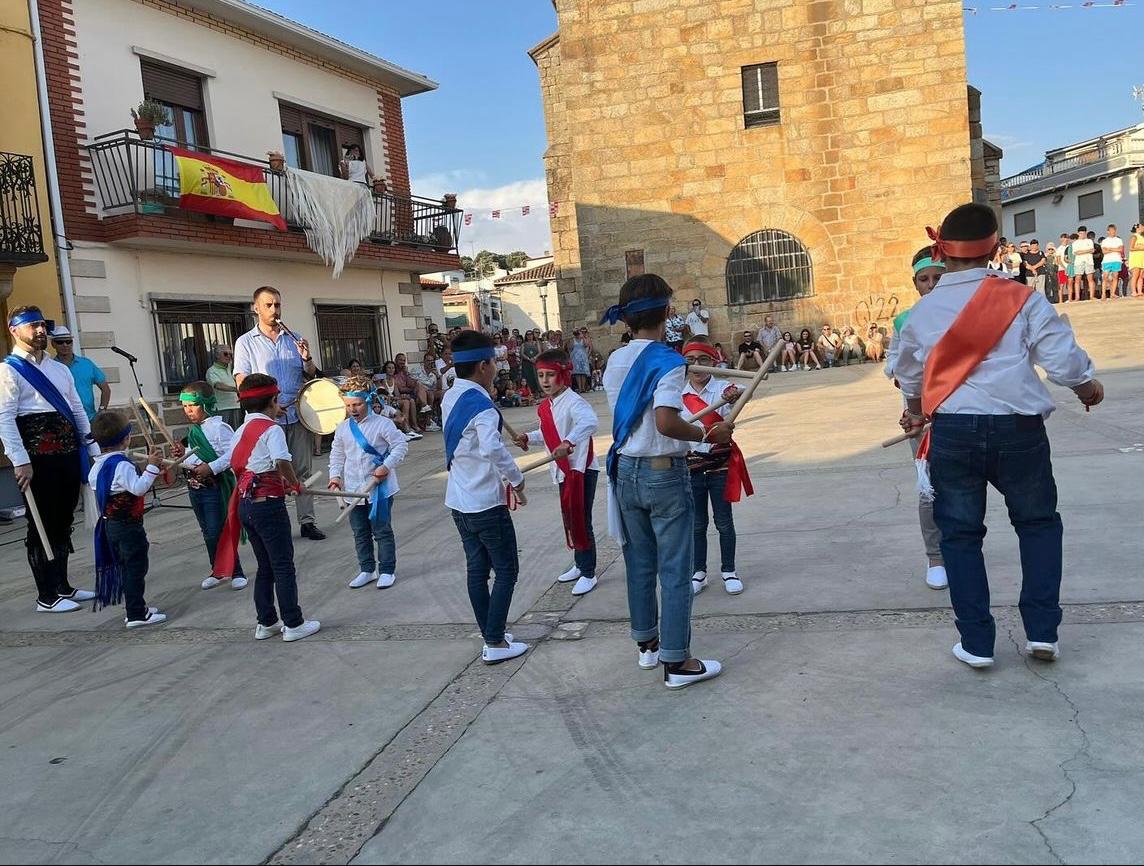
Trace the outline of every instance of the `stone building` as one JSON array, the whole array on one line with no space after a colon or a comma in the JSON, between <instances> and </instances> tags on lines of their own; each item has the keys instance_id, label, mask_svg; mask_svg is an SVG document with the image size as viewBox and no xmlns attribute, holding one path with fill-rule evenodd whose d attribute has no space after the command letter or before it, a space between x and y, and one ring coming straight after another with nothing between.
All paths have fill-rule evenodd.
<instances>
[{"instance_id":1,"label":"stone building","mask_svg":"<svg viewBox=\"0 0 1144 866\"><path fill-rule=\"evenodd\" d=\"M682 307L697 296L713 314L713 336L720 339L773 313L783 327L883 323L913 301L907 260L926 239L924 230L953 206L985 193L974 189L974 152L983 159L983 147L972 147L961 2L941 0L555 0L559 31L529 52L539 69L549 144L545 157L549 199L558 209L552 220L561 319L566 330L586 323L594 326L628 275L644 270L661 274L672 284Z\"/></svg>"}]
</instances>

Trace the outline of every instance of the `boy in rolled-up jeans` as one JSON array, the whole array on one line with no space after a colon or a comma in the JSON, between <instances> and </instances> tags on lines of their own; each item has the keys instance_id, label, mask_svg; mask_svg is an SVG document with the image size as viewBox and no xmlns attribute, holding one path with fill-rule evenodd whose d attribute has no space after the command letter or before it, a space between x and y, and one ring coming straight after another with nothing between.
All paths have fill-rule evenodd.
<instances>
[{"instance_id":1,"label":"boy in rolled-up jeans","mask_svg":"<svg viewBox=\"0 0 1144 866\"><path fill-rule=\"evenodd\" d=\"M1023 579L1019 607L1027 638L1025 654L1049 662L1059 657L1058 634L1063 532L1044 421L1056 404L1033 368L1040 365L1053 383L1071 388L1086 407L1100 404L1104 393L1091 361L1044 295L1016 282L988 274L986 268L998 245L996 218L991 208L969 203L950 212L934 237L933 257L947 266L935 288L915 305L900 335L901 345L894 372L909 405L901 425L910 432L921 430L928 416L933 428L919 445L919 487L932 498L960 641L952 650L956 658L974 669L993 665L996 627L989 608L989 588L983 553L987 484L1001 491L1019 541Z\"/></svg>"}]
</instances>

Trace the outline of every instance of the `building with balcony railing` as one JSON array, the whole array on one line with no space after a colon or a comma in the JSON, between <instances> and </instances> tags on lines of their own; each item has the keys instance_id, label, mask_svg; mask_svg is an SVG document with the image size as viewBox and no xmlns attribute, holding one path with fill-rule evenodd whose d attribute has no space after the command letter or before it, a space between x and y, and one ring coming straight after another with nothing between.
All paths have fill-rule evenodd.
<instances>
[{"instance_id":1,"label":"building with balcony railing","mask_svg":"<svg viewBox=\"0 0 1144 866\"><path fill-rule=\"evenodd\" d=\"M1116 224L1125 235L1131 226L1144 218L1144 123L1047 152L1043 162L1001 181L1003 232L1008 238L1020 241L1038 238L1043 244L1057 239L1062 232L1072 232L1084 223L1100 237L1108 224Z\"/></svg>"},{"instance_id":2,"label":"building with balcony railing","mask_svg":"<svg viewBox=\"0 0 1144 866\"><path fill-rule=\"evenodd\" d=\"M338 370L350 356L371 367L401 351L415 355L422 347L426 314L419 274L459 267L457 248L462 220L455 202L424 199L410 189L401 100L436 89L432 80L241 0L39 0L60 183L84 351L108 370L122 362L109 348L117 344L141 358L138 372L149 397L170 393L206 372L214 344L230 344L253 324L249 301L254 288L269 284L283 291L284 319L316 346L321 368ZM374 175L369 230L338 279L309 246L285 167L337 178L345 147L358 145ZM254 167L288 226L286 232L256 221L195 212L181 207L178 168L171 147ZM129 110L147 98L166 107L169 121L150 131L133 129Z\"/></svg>"}]
</instances>

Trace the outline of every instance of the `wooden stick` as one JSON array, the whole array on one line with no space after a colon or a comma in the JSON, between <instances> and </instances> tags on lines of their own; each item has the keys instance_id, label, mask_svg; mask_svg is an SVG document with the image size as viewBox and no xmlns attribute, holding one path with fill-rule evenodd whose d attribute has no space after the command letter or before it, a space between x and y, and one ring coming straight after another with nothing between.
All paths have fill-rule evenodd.
<instances>
[{"instance_id":1,"label":"wooden stick","mask_svg":"<svg viewBox=\"0 0 1144 866\"><path fill-rule=\"evenodd\" d=\"M688 365L687 369L689 373L692 372L704 373L721 378L731 378L754 379L757 374L751 371L728 368L720 368L703 365ZM767 369L765 365L760 369Z\"/></svg>"},{"instance_id":2,"label":"wooden stick","mask_svg":"<svg viewBox=\"0 0 1144 866\"><path fill-rule=\"evenodd\" d=\"M757 387L769 374L771 368L778 357L783 343L779 342L771 351L758 371L737 400L728 416L723 420L727 423L734 423L737 418L753 395Z\"/></svg>"},{"instance_id":3,"label":"wooden stick","mask_svg":"<svg viewBox=\"0 0 1144 866\"><path fill-rule=\"evenodd\" d=\"M315 488L303 487L300 493L313 496L336 497L341 497L361 499L365 500L369 498L369 494L364 492L354 491L335 490Z\"/></svg>"},{"instance_id":4,"label":"wooden stick","mask_svg":"<svg viewBox=\"0 0 1144 866\"><path fill-rule=\"evenodd\" d=\"M31 487L29 486L23 491L28 509L32 516L33 522L40 539L46 558L50 562L55 562L55 557L45 528Z\"/></svg>"},{"instance_id":5,"label":"wooden stick","mask_svg":"<svg viewBox=\"0 0 1144 866\"><path fill-rule=\"evenodd\" d=\"M373 489L381 482L376 477L371 475L365 486L353 496L359 496L364 499L371 498ZM334 521L335 525L343 521L349 514L352 510L353 506L348 507L344 507Z\"/></svg>"},{"instance_id":6,"label":"wooden stick","mask_svg":"<svg viewBox=\"0 0 1144 866\"><path fill-rule=\"evenodd\" d=\"M155 445L148 426L144 421L136 405L132 402L130 405L133 417L137 425L147 444L149 449L153 449Z\"/></svg>"},{"instance_id":7,"label":"wooden stick","mask_svg":"<svg viewBox=\"0 0 1144 866\"><path fill-rule=\"evenodd\" d=\"M156 414L151 406L143 397L139 397L138 401L152 421L157 429L172 447L176 445L175 440L159 415Z\"/></svg>"},{"instance_id":8,"label":"wooden stick","mask_svg":"<svg viewBox=\"0 0 1144 866\"><path fill-rule=\"evenodd\" d=\"M191 456L199 456L194 449L188 449L182 458L176 459L164 458L160 461L162 466L171 469L182 466ZM133 458L148 458L147 452L142 452L138 449L133 449L129 452L129 456Z\"/></svg>"},{"instance_id":9,"label":"wooden stick","mask_svg":"<svg viewBox=\"0 0 1144 866\"><path fill-rule=\"evenodd\" d=\"M511 439L515 441L520 436L505 419L501 415L502 425L502 432L508 434Z\"/></svg>"},{"instance_id":10,"label":"wooden stick","mask_svg":"<svg viewBox=\"0 0 1144 866\"><path fill-rule=\"evenodd\" d=\"M709 413L720 409L731 401L725 397L721 397L717 401L699 412L682 415L682 420L688 423L693 423Z\"/></svg>"},{"instance_id":11,"label":"wooden stick","mask_svg":"<svg viewBox=\"0 0 1144 866\"><path fill-rule=\"evenodd\" d=\"M921 428L911 433L902 433L896 436L886 440L881 443L883 448L887 448L905 441L919 437L931 427L928 423Z\"/></svg>"}]
</instances>

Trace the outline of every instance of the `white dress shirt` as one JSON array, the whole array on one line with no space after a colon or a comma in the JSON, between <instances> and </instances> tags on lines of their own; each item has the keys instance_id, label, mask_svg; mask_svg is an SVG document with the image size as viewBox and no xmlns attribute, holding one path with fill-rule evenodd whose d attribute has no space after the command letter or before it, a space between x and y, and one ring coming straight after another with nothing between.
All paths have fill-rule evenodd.
<instances>
[{"instance_id":1,"label":"white dress shirt","mask_svg":"<svg viewBox=\"0 0 1144 866\"><path fill-rule=\"evenodd\" d=\"M17 416L45 413L55 413L55 408L28 383L20 373L7 363L0 363L0 437L5 453L14 466L29 464L30 458L22 440L16 421ZM87 447L93 457L100 453L99 445L88 442L90 423L76 389L74 380L68 367L44 353L43 358L37 363L34 354L15 347L11 353L35 365L56 388L69 404L80 437L79 448Z\"/></svg>"},{"instance_id":2,"label":"white dress shirt","mask_svg":"<svg viewBox=\"0 0 1144 866\"><path fill-rule=\"evenodd\" d=\"M375 469L374 458L360 447L350 427L351 419L347 418L336 427L332 442L329 461L329 479L340 478L346 491L358 491L363 489ZM361 432L372 446L382 454L389 452L382 464L390 471L382 484L383 495L388 498L400 491L396 468L406 457L408 450L408 439L390 419L371 412L359 425ZM367 499L342 499L342 504L348 507L369 503Z\"/></svg>"},{"instance_id":3,"label":"white dress shirt","mask_svg":"<svg viewBox=\"0 0 1144 866\"><path fill-rule=\"evenodd\" d=\"M686 367L681 365L662 377L656 387L652 401L645 409L642 417L626 441L619 444L618 453L634 457L670 456L675 457L685 456L693 443L673 439L659 433L655 421L655 408L667 407L685 411L681 398L686 381ZM604 373L603 381L609 405L614 413L625 378L638 357L651 342L645 339L634 339L626 346L622 346L610 355Z\"/></svg>"},{"instance_id":4,"label":"white dress shirt","mask_svg":"<svg viewBox=\"0 0 1144 866\"><path fill-rule=\"evenodd\" d=\"M570 388L567 388L552 401L552 412L557 432L561 439L569 442L575 447L568 458L570 466L575 471L584 472L589 468L596 468L594 459L592 467L588 465L588 443L598 428L598 419L590 404ZM564 481L564 474L555 461L549 464L551 477L556 485ZM545 445L540 429L527 433L529 445Z\"/></svg>"},{"instance_id":5,"label":"white dress shirt","mask_svg":"<svg viewBox=\"0 0 1144 866\"><path fill-rule=\"evenodd\" d=\"M159 468L149 463L141 474L134 463L129 459L116 466L109 494L129 493L135 496L143 496L150 490L160 473ZM106 452L96 457L89 472L88 482L92 490L96 490L99 473L106 460L114 454L123 452Z\"/></svg>"},{"instance_id":6,"label":"white dress shirt","mask_svg":"<svg viewBox=\"0 0 1144 866\"><path fill-rule=\"evenodd\" d=\"M463 431L455 452L447 484L445 503L448 508L464 513L479 513L506 504L504 481L517 488L523 481L523 475L505 446L499 430L500 417L495 407L491 406L472 419ZM470 390L477 389L487 394L480 383L458 377L455 384L445 395L442 402L443 426L447 425L449 415L459 398Z\"/></svg>"},{"instance_id":7,"label":"white dress shirt","mask_svg":"<svg viewBox=\"0 0 1144 866\"><path fill-rule=\"evenodd\" d=\"M261 434L251 452L246 469L256 474L277 470L277 460L292 461L284 429L276 424ZM225 455L226 465L231 466L233 457L233 450L240 440L246 427L255 419L275 420L264 414L247 412L245 422L235 431L230 447Z\"/></svg>"},{"instance_id":8,"label":"white dress shirt","mask_svg":"<svg viewBox=\"0 0 1144 866\"><path fill-rule=\"evenodd\" d=\"M944 413L995 415L1015 414L1048 416L1056 407L1053 399L1033 367L1042 366L1051 382L1071 389L1094 378L1094 366L1088 355L1077 345L1073 332L1042 294L1033 292L1000 341L955 392L937 410ZM921 398L925 361L989 273L985 267L943 275L934 290L917 302L898 338L900 348L892 371L907 398Z\"/></svg>"},{"instance_id":9,"label":"white dress shirt","mask_svg":"<svg viewBox=\"0 0 1144 866\"><path fill-rule=\"evenodd\" d=\"M218 456L216 460L209 462L212 473L217 476L229 468L230 449L236 432L219 416L209 416L200 426L206 438ZM192 454L183 465L192 468L205 462Z\"/></svg>"},{"instance_id":10,"label":"white dress shirt","mask_svg":"<svg viewBox=\"0 0 1144 866\"><path fill-rule=\"evenodd\" d=\"M720 400L724 391L731 386L730 382L711 376L703 386L697 388L689 379L683 391L684 394L690 393L698 396L709 406ZM691 451L698 453L705 453L710 451L713 447L712 443L700 442L696 443L689 443ZM726 418L734 404L726 404L718 409L714 410L721 418ZM703 428L702 420L695 420L694 425ZM691 414L690 410L685 408L685 413Z\"/></svg>"},{"instance_id":11,"label":"white dress shirt","mask_svg":"<svg viewBox=\"0 0 1144 866\"><path fill-rule=\"evenodd\" d=\"M235 376L260 373L272 376L276 379L280 393L279 402L285 409L285 415L275 423L292 424L298 421L296 402L299 393L305 382L304 363L292 337L281 331L276 340L272 340L257 326L238 337L234 347L233 372Z\"/></svg>"}]
</instances>

